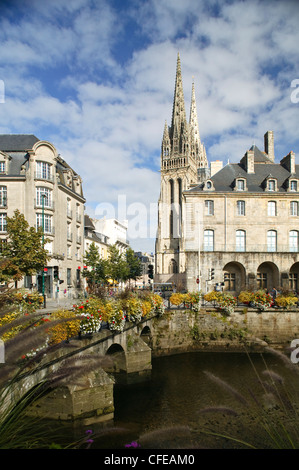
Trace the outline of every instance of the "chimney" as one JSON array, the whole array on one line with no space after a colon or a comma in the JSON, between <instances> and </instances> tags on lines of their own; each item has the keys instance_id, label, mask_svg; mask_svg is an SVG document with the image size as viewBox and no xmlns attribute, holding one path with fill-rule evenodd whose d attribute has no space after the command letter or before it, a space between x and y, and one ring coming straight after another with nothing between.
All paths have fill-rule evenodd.
<instances>
[{"instance_id":1,"label":"chimney","mask_svg":"<svg viewBox=\"0 0 299 470\"><path fill-rule=\"evenodd\" d=\"M270 160L274 162L275 158L274 153L274 135L273 131L267 131L265 135L264 136L264 148L265 152L268 156Z\"/></svg>"},{"instance_id":2,"label":"chimney","mask_svg":"<svg viewBox=\"0 0 299 470\"><path fill-rule=\"evenodd\" d=\"M285 168L292 174L296 173L295 162L295 153L291 151L291 152L280 161L280 164Z\"/></svg>"}]
</instances>

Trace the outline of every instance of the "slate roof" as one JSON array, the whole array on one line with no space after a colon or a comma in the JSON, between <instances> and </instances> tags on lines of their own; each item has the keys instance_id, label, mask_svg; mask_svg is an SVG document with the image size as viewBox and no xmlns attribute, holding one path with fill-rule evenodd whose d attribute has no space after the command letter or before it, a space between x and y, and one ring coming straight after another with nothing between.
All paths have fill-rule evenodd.
<instances>
[{"instance_id":1,"label":"slate roof","mask_svg":"<svg viewBox=\"0 0 299 470\"><path fill-rule=\"evenodd\" d=\"M241 163L232 163L225 166L211 177L210 179L213 183L215 191L224 192L233 192L235 179L239 177L246 179L247 191L250 192L264 192L264 183L267 177L277 179L278 192L285 192L286 188L285 184L291 173L283 166L279 163L273 163L264 152L261 152L255 145L249 150L254 150L254 158L255 162L254 169L254 173L247 173L245 169ZM189 190L191 192L203 191L204 186L203 182L197 186ZM291 176L299 179L299 165L295 165L296 173Z\"/></svg>"},{"instance_id":2,"label":"slate roof","mask_svg":"<svg viewBox=\"0 0 299 470\"><path fill-rule=\"evenodd\" d=\"M25 151L32 148L35 143L39 141L37 137L32 134L2 134L0 137L0 150L8 153L13 152L18 152Z\"/></svg>"}]
</instances>

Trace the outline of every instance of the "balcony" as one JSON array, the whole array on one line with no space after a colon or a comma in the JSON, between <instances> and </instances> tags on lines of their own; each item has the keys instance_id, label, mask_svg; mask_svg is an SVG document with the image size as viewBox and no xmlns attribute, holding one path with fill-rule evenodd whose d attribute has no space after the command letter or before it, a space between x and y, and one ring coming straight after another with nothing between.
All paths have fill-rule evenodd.
<instances>
[{"instance_id":1,"label":"balcony","mask_svg":"<svg viewBox=\"0 0 299 470\"><path fill-rule=\"evenodd\" d=\"M54 182L54 178L53 175L39 172L35 172L34 178L36 179L34 180L40 180L47 181L52 183Z\"/></svg>"},{"instance_id":2,"label":"balcony","mask_svg":"<svg viewBox=\"0 0 299 470\"><path fill-rule=\"evenodd\" d=\"M50 202L46 197L44 200L44 209L51 210L55 210L55 205L54 201L50 200ZM42 209L43 206L42 201L38 201L38 203L36 199L34 199L34 208L37 209Z\"/></svg>"},{"instance_id":3,"label":"balcony","mask_svg":"<svg viewBox=\"0 0 299 470\"><path fill-rule=\"evenodd\" d=\"M44 229L44 233L45 235L49 235L54 236L55 234L55 228L53 226L49 227L50 226L45 225ZM39 225L35 224L35 228L36 230L41 227L43 226L41 225Z\"/></svg>"}]
</instances>

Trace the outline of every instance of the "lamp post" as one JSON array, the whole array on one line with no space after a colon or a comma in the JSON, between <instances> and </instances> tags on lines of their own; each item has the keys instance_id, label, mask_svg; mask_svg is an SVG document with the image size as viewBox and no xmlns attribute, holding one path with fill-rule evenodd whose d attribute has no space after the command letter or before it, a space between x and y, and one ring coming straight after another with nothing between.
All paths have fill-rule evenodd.
<instances>
[{"instance_id":1,"label":"lamp post","mask_svg":"<svg viewBox=\"0 0 299 470\"><path fill-rule=\"evenodd\" d=\"M44 230L45 226L44 219L44 199L46 196L45 194L41 194L42 202L42 227L43 231L42 238L43 248L44 246ZM46 308L46 304L45 289L45 277L44 271L45 273L45 268L43 268L42 273L42 293L44 301L44 308Z\"/></svg>"}]
</instances>

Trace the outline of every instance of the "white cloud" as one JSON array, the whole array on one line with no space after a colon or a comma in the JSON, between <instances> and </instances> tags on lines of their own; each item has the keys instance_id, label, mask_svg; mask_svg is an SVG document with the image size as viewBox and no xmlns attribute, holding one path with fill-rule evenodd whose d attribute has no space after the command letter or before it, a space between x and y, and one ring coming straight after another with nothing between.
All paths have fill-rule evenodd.
<instances>
[{"instance_id":1,"label":"white cloud","mask_svg":"<svg viewBox=\"0 0 299 470\"><path fill-rule=\"evenodd\" d=\"M208 158L238 161L253 142L263 148L263 135L268 130L274 131L277 156L282 156L290 150L299 152L298 132L299 106L290 102L290 82L299 76L297 65L299 36L296 2L270 2L256 1L208 2L189 0L149 0L145 2L128 1L128 8L121 8L121 17L113 2L77 0L71 2L26 0L22 7L22 15L2 15L0 22L0 78L5 82L6 100L0 107L0 132L34 133L38 137L52 141L65 160L83 177L87 206L93 210L102 201L117 204L118 195L126 195L128 204L141 203L147 207L158 199L160 177L159 172L160 148L165 119L169 125L171 120L177 51L180 51L187 119L188 119L193 75L196 89L200 136L206 147ZM129 59L125 61L122 56L123 50Z\"/></svg>"}]
</instances>

